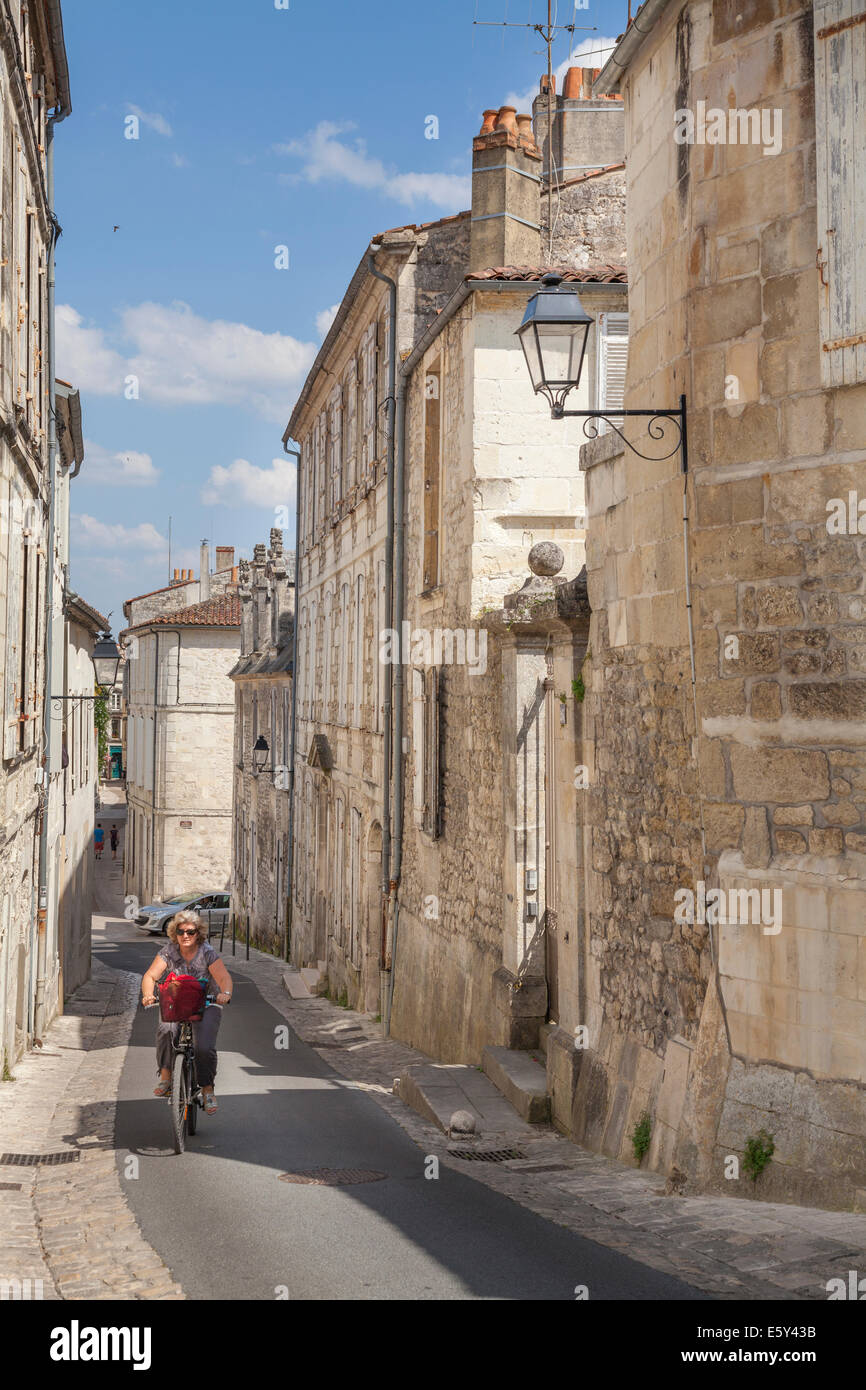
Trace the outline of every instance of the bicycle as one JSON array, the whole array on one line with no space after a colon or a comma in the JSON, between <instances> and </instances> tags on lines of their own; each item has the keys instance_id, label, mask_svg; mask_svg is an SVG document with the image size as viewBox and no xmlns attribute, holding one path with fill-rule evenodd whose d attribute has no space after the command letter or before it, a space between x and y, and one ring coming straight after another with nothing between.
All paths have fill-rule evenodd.
<instances>
[{"instance_id":1,"label":"bicycle","mask_svg":"<svg viewBox=\"0 0 866 1390\"><path fill-rule=\"evenodd\" d=\"M178 1037L173 1040L174 1055L172 1069L171 1090L169 1101L171 1108L175 1152L180 1154L185 1151L187 1135L195 1135L197 1124L197 1109L204 1106L204 1098L197 1080L191 1022L185 1021L180 1023Z\"/></svg>"},{"instance_id":2,"label":"bicycle","mask_svg":"<svg viewBox=\"0 0 866 1390\"><path fill-rule=\"evenodd\" d=\"M197 1127L197 1110L204 1107L204 1097L197 1079L191 1021L182 1021L177 1024L179 1034L171 1039L174 1053L171 1071L171 1090L167 1098L171 1111L173 1135L175 1152L180 1155L185 1151L187 1137L195 1134ZM205 1009L213 1002L207 998L204 1002ZM157 1003L143 1006L149 1008L158 1007Z\"/></svg>"}]
</instances>

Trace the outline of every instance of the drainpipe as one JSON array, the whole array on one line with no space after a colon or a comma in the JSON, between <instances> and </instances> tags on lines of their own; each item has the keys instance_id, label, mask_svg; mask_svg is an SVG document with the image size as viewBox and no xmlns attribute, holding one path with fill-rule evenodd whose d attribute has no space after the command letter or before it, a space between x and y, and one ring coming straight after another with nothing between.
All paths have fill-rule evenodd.
<instances>
[{"instance_id":1,"label":"drainpipe","mask_svg":"<svg viewBox=\"0 0 866 1390\"><path fill-rule=\"evenodd\" d=\"M401 631L393 612L395 601L395 434L397 327L397 285L393 279L376 269L374 254L367 257L367 268L372 275L389 286L389 311L390 321L387 410L387 505L386 568L386 613L392 630ZM392 844L391 824L392 728L392 674L390 670L386 674L383 713L383 795L382 888L383 904L380 966L385 969L387 956L386 947L389 897L392 905L396 890L390 871ZM400 758L394 758L393 765L395 770L401 766ZM399 798L395 789L395 812L399 805ZM391 989L393 984L393 950ZM402 670L398 662L397 671Z\"/></svg>"},{"instance_id":2,"label":"drainpipe","mask_svg":"<svg viewBox=\"0 0 866 1390\"><path fill-rule=\"evenodd\" d=\"M51 775L51 701L54 673L53 650L54 620L54 560L56 528L56 484L57 452L55 376L55 251L60 229L54 213L54 127L70 114L71 107L66 98L46 120L46 173L48 209L51 226L47 272L47 304L48 438L49 502L48 546L46 573L43 717L44 773L40 790L36 984L33 1026L34 1040L41 1040L46 1021L46 978L48 879L48 842Z\"/></svg>"},{"instance_id":3,"label":"drainpipe","mask_svg":"<svg viewBox=\"0 0 866 1390\"><path fill-rule=\"evenodd\" d=\"M386 1015L384 1021L384 1037L390 1036L390 1024L395 977L399 909L397 899L402 862L404 760L402 751L405 670L401 647L394 677L393 761L394 769L394 827L392 841L389 891L392 924L391 967ZM394 627L399 645L402 641L403 621L405 606L404 563L405 532L404 509L405 412L407 375L401 371L396 394L396 431L395 500Z\"/></svg>"},{"instance_id":4,"label":"drainpipe","mask_svg":"<svg viewBox=\"0 0 866 1390\"><path fill-rule=\"evenodd\" d=\"M298 666L298 608L302 495L301 450L290 449L284 439L283 446L285 454L294 456L297 462L294 603L291 718L290 725L290 746L288 762L289 796L288 814L287 879L288 894L284 959L289 962L293 916L294 886L294 823L296 720Z\"/></svg>"}]
</instances>

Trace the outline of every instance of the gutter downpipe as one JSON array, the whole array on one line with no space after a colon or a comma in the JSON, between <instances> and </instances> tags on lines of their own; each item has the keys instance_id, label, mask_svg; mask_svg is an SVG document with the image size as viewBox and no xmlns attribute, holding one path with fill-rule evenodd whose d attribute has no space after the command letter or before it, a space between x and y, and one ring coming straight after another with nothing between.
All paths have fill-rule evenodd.
<instances>
[{"instance_id":1,"label":"gutter downpipe","mask_svg":"<svg viewBox=\"0 0 866 1390\"><path fill-rule=\"evenodd\" d=\"M371 275L389 286L389 343L387 415L387 473L386 582L386 613L392 630L400 631L395 615L395 440L401 440L401 424L394 421L399 408L396 397L397 285L392 278L376 269L374 253L367 256L367 267ZM392 810L391 789L392 767L395 774L401 766L396 741L392 752L393 705L392 701L393 673L389 668L386 676L383 709L382 933L380 949L380 969L387 969L387 922L395 904L397 883L391 872L392 842L391 824ZM393 990L393 944L387 1015L383 1018L384 1036L388 1036L391 994ZM395 816L401 802L395 786L394 812ZM400 495L402 499L402 444L400 450ZM399 583L396 592L396 602L401 603L402 593ZM400 575L402 584L402 552L400 558Z\"/></svg>"},{"instance_id":2,"label":"gutter downpipe","mask_svg":"<svg viewBox=\"0 0 866 1390\"><path fill-rule=\"evenodd\" d=\"M289 792L287 846L287 885L288 889L284 959L289 962L293 916L294 886L294 823L296 724L298 667L298 610L302 493L301 451L290 448L284 438L283 447L285 453L295 457L297 463L296 500L295 555L292 680L292 690L289 757L288 766Z\"/></svg>"},{"instance_id":3,"label":"gutter downpipe","mask_svg":"<svg viewBox=\"0 0 866 1390\"><path fill-rule=\"evenodd\" d=\"M39 824L39 881L37 919L37 961L33 1027L34 1040L41 1040L46 1018L46 981L48 878L48 827L51 781L51 699L53 678L54 594L54 560L56 529L56 484L57 450L55 374L55 251L60 229L54 213L54 128L71 113L71 107L67 99L46 120L46 176L48 209L52 232L49 249L47 275L48 396L49 400L48 436L49 496L48 552L46 569L43 716L44 771L40 795Z\"/></svg>"}]
</instances>

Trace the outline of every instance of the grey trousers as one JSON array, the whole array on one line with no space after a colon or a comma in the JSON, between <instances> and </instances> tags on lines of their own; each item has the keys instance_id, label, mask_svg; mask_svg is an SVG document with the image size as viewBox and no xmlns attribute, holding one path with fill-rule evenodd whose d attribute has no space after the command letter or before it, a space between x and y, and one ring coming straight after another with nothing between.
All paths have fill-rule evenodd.
<instances>
[{"instance_id":1,"label":"grey trousers","mask_svg":"<svg viewBox=\"0 0 866 1390\"><path fill-rule=\"evenodd\" d=\"M208 1086L214 1084L217 1067L216 1041L222 1015L222 1006L212 1005L205 1009L201 1023L191 1023L195 1053L197 1078L199 1085ZM177 1034L181 1024L164 1022L159 1020L156 1039L157 1062L160 1069L171 1070L173 1063L172 1033Z\"/></svg>"}]
</instances>

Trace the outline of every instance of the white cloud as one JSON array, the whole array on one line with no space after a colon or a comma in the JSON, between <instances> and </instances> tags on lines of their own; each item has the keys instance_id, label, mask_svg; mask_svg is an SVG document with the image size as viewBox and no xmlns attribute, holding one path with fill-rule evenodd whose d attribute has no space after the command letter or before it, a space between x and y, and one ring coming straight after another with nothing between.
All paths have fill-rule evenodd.
<instances>
[{"instance_id":1,"label":"white cloud","mask_svg":"<svg viewBox=\"0 0 866 1390\"><path fill-rule=\"evenodd\" d=\"M167 539L161 535L151 523L141 523L135 527L127 527L119 523L111 524L102 522L87 514L74 514L71 519L71 534L77 546L94 550L111 552L135 547L147 552L167 552L168 546Z\"/></svg>"},{"instance_id":2,"label":"white cloud","mask_svg":"<svg viewBox=\"0 0 866 1390\"><path fill-rule=\"evenodd\" d=\"M122 391L126 367L124 360L114 349L108 346L101 328L85 326L82 316L69 305L58 305L56 309L56 321L59 373L65 380L73 380L78 387L94 394L116 394Z\"/></svg>"},{"instance_id":3,"label":"white cloud","mask_svg":"<svg viewBox=\"0 0 866 1390\"><path fill-rule=\"evenodd\" d=\"M137 117L141 123L161 136L170 137L172 133L172 128L166 119L160 113L147 113L135 104L127 103L129 112Z\"/></svg>"},{"instance_id":4,"label":"white cloud","mask_svg":"<svg viewBox=\"0 0 866 1390\"><path fill-rule=\"evenodd\" d=\"M340 306L338 302L329 308L321 311L316 316L316 327L320 337L324 338L333 323Z\"/></svg>"},{"instance_id":5,"label":"white cloud","mask_svg":"<svg viewBox=\"0 0 866 1390\"><path fill-rule=\"evenodd\" d=\"M616 38L593 35L576 45L571 55L556 66L554 72L556 79L556 91L561 94L564 75L570 67L586 66L596 68L603 67L616 45ZM533 102L539 91L539 81L521 93L510 92L507 96L504 104L515 106L520 113L531 112ZM591 61L578 61L582 59Z\"/></svg>"},{"instance_id":6,"label":"white cloud","mask_svg":"<svg viewBox=\"0 0 866 1390\"><path fill-rule=\"evenodd\" d=\"M113 333L86 324L70 305L58 306L58 371L85 393L100 395L120 395L127 375L138 377L140 398L163 404L224 404L244 406L272 421L284 422L294 389L304 378L315 356L316 346L277 332L268 334L244 324L203 318L181 301L166 305L147 303L125 309ZM112 345L112 340L129 344L133 351L124 356Z\"/></svg>"},{"instance_id":7,"label":"white cloud","mask_svg":"<svg viewBox=\"0 0 866 1390\"><path fill-rule=\"evenodd\" d=\"M189 167L189 160L184 156L175 152L171 157L173 166L177 168L184 168Z\"/></svg>"},{"instance_id":8,"label":"white cloud","mask_svg":"<svg viewBox=\"0 0 866 1390\"><path fill-rule=\"evenodd\" d=\"M85 441L85 461L80 477L81 482L98 484L104 486L147 486L156 483L159 477L159 470L155 469L150 454L132 450L113 452L91 441Z\"/></svg>"},{"instance_id":9,"label":"white cloud","mask_svg":"<svg viewBox=\"0 0 866 1390\"><path fill-rule=\"evenodd\" d=\"M235 506L239 503L271 509L282 507L294 509L296 492L296 468L293 460L278 457L273 459L269 468L260 468L244 459L237 459L227 467L216 465L212 467L207 483L201 493L201 501L207 505L221 504Z\"/></svg>"},{"instance_id":10,"label":"white cloud","mask_svg":"<svg viewBox=\"0 0 866 1390\"><path fill-rule=\"evenodd\" d=\"M368 156L364 140L356 139L350 144L337 138L354 129L354 124L323 121L304 137L275 147L277 153L303 158L304 164L299 177L314 184L326 179L342 181L357 187L378 191L404 205L411 206L418 202L426 202L455 211L469 205L472 180L467 176L455 174L403 173L389 171L381 160Z\"/></svg>"}]
</instances>

